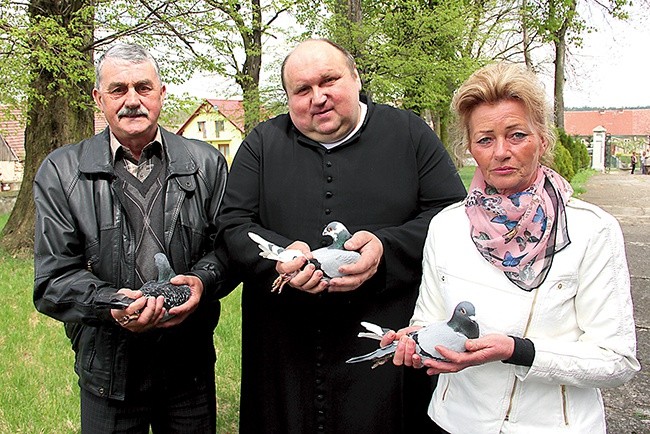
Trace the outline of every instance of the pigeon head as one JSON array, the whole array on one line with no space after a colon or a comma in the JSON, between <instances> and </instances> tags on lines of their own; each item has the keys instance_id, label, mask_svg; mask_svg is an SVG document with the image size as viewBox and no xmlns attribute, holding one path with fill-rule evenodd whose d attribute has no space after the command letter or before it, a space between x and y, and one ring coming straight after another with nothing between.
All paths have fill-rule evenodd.
<instances>
[{"instance_id":1,"label":"pigeon head","mask_svg":"<svg viewBox=\"0 0 650 434\"><path fill-rule=\"evenodd\" d=\"M156 253L154 256L154 261L158 271L158 282L160 283L167 282L176 275L171 267L167 258L164 253Z\"/></svg>"},{"instance_id":2,"label":"pigeon head","mask_svg":"<svg viewBox=\"0 0 650 434\"><path fill-rule=\"evenodd\" d=\"M474 339L479 337L479 326L473 318L476 314L474 305L470 302L466 301L462 301L457 305L451 318L447 324L455 331L462 333L470 339Z\"/></svg>"},{"instance_id":3,"label":"pigeon head","mask_svg":"<svg viewBox=\"0 0 650 434\"><path fill-rule=\"evenodd\" d=\"M333 221L326 226L322 233L323 236L328 236L332 238L333 242L332 246L338 248L342 248L344 243L351 238L351 234L343 224L337 221Z\"/></svg>"}]
</instances>

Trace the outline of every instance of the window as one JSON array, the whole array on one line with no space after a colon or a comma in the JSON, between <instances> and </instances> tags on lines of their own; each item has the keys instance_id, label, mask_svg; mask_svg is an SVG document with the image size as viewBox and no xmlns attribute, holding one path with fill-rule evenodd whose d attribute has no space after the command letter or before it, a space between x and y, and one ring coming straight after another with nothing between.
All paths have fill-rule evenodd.
<instances>
[{"instance_id":1,"label":"window","mask_svg":"<svg viewBox=\"0 0 650 434\"><path fill-rule=\"evenodd\" d=\"M219 136L220 138L220 133L224 131L225 129L225 125L223 120L215 120L215 130L217 139Z\"/></svg>"},{"instance_id":2,"label":"window","mask_svg":"<svg viewBox=\"0 0 650 434\"><path fill-rule=\"evenodd\" d=\"M197 122L198 130L201 134L202 132L202 137L206 139L207 135L205 121L199 121Z\"/></svg>"},{"instance_id":3,"label":"window","mask_svg":"<svg viewBox=\"0 0 650 434\"><path fill-rule=\"evenodd\" d=\"M227 158L230 156L229 153L229 145L227 144L219 144L218 147L219 151Z\"/></svg>"}]
</instances>

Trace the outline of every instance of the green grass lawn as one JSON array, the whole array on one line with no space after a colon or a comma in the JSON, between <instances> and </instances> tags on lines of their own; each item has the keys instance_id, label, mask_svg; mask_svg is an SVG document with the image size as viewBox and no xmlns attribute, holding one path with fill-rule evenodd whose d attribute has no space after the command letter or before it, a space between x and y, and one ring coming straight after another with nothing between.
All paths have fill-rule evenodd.
<instances>
[{"instance_id":1,"label":"green grass lawn","mask_svg":"<svg viewBox=\"0 0 650 434\"><path fill-rule=\"evenodd\" d=\"M475 166L465 166L459 169L459 174L463 183L467 189L468 189L470 184L476 168Z\"/></svg>"}]
</instances>

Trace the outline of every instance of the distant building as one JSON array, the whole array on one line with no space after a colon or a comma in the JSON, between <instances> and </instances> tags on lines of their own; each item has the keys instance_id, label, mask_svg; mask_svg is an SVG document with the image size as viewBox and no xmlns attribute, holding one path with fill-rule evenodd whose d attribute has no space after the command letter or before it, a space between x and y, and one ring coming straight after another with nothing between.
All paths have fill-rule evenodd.
<instances>
[{"instance_id":1,"label":"distant building","mask_svg":"<svg viewBox=\"0 0 650 434\"><path fill-rule=\"evenodd\" d=\"M239 100L205 99L178 130L177 134L190 138L202 140L218 148L227 159L231 161L238 149L244 137L244 113L243 102Z\"/></svg>"},{"instance_id":2,"label":"distant building","mask_svg":"<svg viewBox=\"0 0 650 434\"><path fill-rule=\"evenodd\" d=\"M622 109L584 110L566 110L564 116L566 134L582 137L589 148L594 128L601 127L605 129L611 143L615 148L614 153L628 153L645 150L650 143L650 108Z\"/></svg>"},{"instance_id":3,"label":"distant building","mask_svg":"<svg viewBox=\"0 0 650 434\"><path fill-rule=\"evenodd\" d=\"M25 152L24 145L24 124L20 119L21 112L18 110L9 110L4 106L0 106L0 118L7 118L7 120L0 121L0 188L3 190L18 189L23 176Z\"/></svg>"},{"instance_id":4,"label":"distant building","mask_svg":"<svg viewBox=\"0 0 650 434\"><path fill-rule=\"evenodd\" d=\"M2 183L1 188L5 190L10 189L19 189L23 178L25 154L25 120L21 111L17 109L9 110L7 106L0 106L0 180ZM100 112L95 112L94 127L95 133L99 133L105 129L107 125L104 115Z\"/></svg>"}]
</instances>

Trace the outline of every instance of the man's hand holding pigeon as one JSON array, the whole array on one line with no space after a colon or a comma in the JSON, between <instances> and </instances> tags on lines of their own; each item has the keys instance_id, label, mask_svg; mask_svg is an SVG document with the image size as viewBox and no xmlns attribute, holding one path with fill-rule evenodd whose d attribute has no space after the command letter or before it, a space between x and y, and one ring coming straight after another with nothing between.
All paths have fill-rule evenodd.
<instances>
[{"instance_id":1,"label":"man's hand holding pigeon","mask_svg":"<svg viewBox=\"0 0 650 434\"><path fill-rule=\"evenodd\" d=\"M172 307L168 312L171 317L167 320L159 324L160 328L172 327L181 323L193 312L197 309L203 292L203 283L198 277L190 275L175 275L170 281L171 284L179 286L182 285L186 285L190 287L190 297L186 302L178 306Z\"/></svg>"},{"instance_id":2,"label":"man's hand holding pigeon","mask_svg":"<svg viewBox=\"0 0 650 434\"><path fill-rule=\"evenodd\" d=\"M128 297L135 300L129 306L124 309L111 309L111 314L120 325L132 332L138 333L147 331L155 327L160 323L164 316L164 307L163 309L164 298L161 296L155 298L151 297L144 297L142 291L136 290L131 290L127 288L123 288L118 291L118 294L123 294Z\"/></svg>"},{"instance_id":3,"label":"man's hand holding pigeon","mask_svg":"<svg viewBox=\"0 0 650 434\"><path fill-rule=\"evenodd\" d=\"M329 280L324 279L324 274L311 263L304 264L309 260L314 258L307 244L301 241L296 241L286 247L286 250L300 250L304 256L297 257L291 261L285 262L278 261L276 265L276 271L280 274L290 275L292 273L296 273L289 282L291 286L303 291L313 293L318 293L327 289L332 292L344 292L354 290L370 278L377 272L383 253L383 246L380 240L373 234L367 231L358 231L344 243L345 250L360 252L360 257L356 263L340 265L339 270L343 276L333 278Z\"/></svg>"},{"instance_id":4,"label":"man's hand holding pigeon","mask_svg":"<svg viewBox=\"0 0 650 434\"><path fill-rule=\"evenodd\" d=\"M325 290L328 286L328 282L323 279L323 272L310 263L306 264L308 260L314 258L308 245L301 241L295 241L288 246L285 250L297 250L303 253L304 256L298 256L293 260L286 262L278 261L276 265L276 271L281 275L289 275L296 273L288 283L297 289L310 293L316 294Z\"/></svg>"},{"instance_id":5,"label":"man's hand holding pigeon","mask_svg":"<svg viewBox=\"0 0 650 434\"><path fill-rule=\"evenodd\" d=\"M330 282L329 291L334 292L342 292L355 290L362 284L376 274L383 255L383 245L377 236L367 231L358 231L350 239L345 242L344 246L346 250L354 251L358 251L361 255L358 261L353 264L345 264L340 267L340 271L345 276L334 278Z\"/></svg>"}]
</instances>

